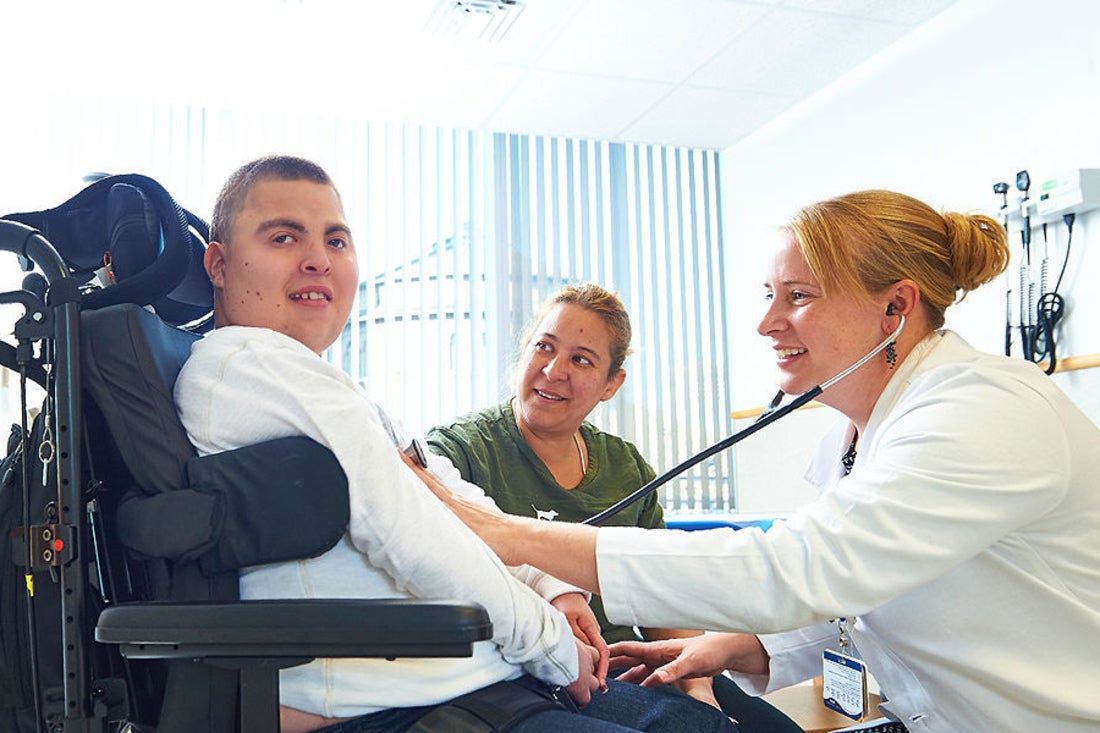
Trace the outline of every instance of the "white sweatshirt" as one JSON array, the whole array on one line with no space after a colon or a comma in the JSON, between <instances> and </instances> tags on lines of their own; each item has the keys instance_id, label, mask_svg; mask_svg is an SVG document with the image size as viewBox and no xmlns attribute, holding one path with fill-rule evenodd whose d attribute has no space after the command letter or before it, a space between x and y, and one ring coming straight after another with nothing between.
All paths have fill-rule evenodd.
<instances>
[{"instance_id":1,"label":"white sweatshirt","mask_svg":"<svg viewBox=\"0 0 1100 733\"><path fill-rule=\"evenodd\" d=\"M476 644L472 658L424 659L322 659L281 672L281 704L328 717L353 717L387 708L436 704L496 682L529 673L550 684L566 685L576 678L578 667L574 638L564 617L545 601L570 587L528 568L509 571L482 541L457 520L401 461L374 405L347 375L292 338L266 329L230 326L217 329L195 344L175 386L175 399L183 424L200 455L215 453L279 437L305 435L333 450L348 478L351 507L349 529L340 543L318 558L249 568L241 572L241 598L397 598L452 599L478 602L486 608L493 625L493 640ZM459 493L480 494L480 489L464 483L446 459L430 455L430 467ZM516 579L518 575L540 590L543 597Z\"/></svg>"}]
</instances>

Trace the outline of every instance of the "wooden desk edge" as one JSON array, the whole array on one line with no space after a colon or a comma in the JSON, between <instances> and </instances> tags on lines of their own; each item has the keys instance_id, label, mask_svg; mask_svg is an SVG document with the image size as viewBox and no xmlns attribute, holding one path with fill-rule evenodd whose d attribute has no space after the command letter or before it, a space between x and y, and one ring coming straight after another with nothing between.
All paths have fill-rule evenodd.
<instances>
[{"instance_id":1,"label":"wooden desk edge","mask_svg":"<svg viewBox=\"0 0 1100 733\"><path fill-rule=\"evenodd\" d=\"M793 720L808 733L828 733L837 729L852 725L856 722L824 706L821 681L818 677L810 684L803 684L776 690L761 697ZM879 717L878 705L880 697L872 692L870 699L868 718Z\"/></svg>"}]
</instances>

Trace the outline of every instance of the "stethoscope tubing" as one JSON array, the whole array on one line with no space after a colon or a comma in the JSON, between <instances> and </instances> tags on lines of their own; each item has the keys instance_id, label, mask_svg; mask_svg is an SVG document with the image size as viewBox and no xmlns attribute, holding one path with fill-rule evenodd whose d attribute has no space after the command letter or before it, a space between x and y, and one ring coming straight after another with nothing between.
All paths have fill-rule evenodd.
<instances>
[{"instance_id":1,"label":"stethoscope tubing","mask_svg":"<svg viewBox=\"0 0 1100 733\"><path fill-rule=\"evenodd\" d=\"M833 377L799 395L784 405L779 405L784 395L781 389L765 410L752 424L709 447L663 473L608 508L582 521L585 525L598 525L641 500L673 478L701 462L741 441L813 400L825 390L854 372L896 340L906 323L906 317L899 313L900 323L892 333L863 357Z\"/></svg>"}]
</instances>

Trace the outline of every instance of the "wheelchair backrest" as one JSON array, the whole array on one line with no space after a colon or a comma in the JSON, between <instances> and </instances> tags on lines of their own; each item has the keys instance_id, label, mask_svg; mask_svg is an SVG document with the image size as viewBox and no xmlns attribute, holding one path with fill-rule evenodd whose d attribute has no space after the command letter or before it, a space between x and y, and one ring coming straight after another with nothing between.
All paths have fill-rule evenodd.
<instances>
[{"instance_id":1,"label":"wheelchair backrest","mask_svg":"<svg viewBox=\"0 0 1100 733\"><path fill-rule=\"evenodd\" d=\"M198 335L167 325L155 315L137 306L125 304L82 314L82 345L83 385L99 411L135 483L148 493L168 492L179 487L187 461L194 455L186 434L176 415L172 394L176 378Z\"/></svg>"},{"instance_id":2,"label":"wheelchair backrest","mask_svg":"<svg viewBox=\"0 0 1100 733\"><path fill-rule=\"evenodd\" d=\"M252 565L320 555L343 536L349 516L346 476L330 452L307 438L291 437L203 457L196 457L176 413L172 395L175 380L197 336L164 323L156 315L129 303L85 313L82 317L83 382L89 399L86 412L101 419L104 429L90 439L94 454L86 462L93 467L106 461L109 474L92 478L110 483L121 492L116 520L120 540L126 547L146 557L198 563L203 575L210 576ZM111 454L117 454L122 470L110 463Z\"/></svg>"}]
</instances>

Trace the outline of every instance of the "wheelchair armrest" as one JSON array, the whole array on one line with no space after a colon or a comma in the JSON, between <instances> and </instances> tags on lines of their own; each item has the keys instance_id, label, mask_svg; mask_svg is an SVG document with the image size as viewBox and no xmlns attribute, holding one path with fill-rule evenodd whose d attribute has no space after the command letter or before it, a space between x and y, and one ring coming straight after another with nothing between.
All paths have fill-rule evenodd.
<instances>
[{"instance_id":1,"label":"wheelchair armrest","mask_svg":"<svg viewBox=\"0 0 1100 733\"><path fill-rule=\"evenodd\" d=\"M393 599L353 600L349 599L235 601L230 603L176 602L124 603L104 609L94 630L97 643L119 644L122 656L138 659L196 659L210 665L238 670L240 677L240 731L279 731L278 671L322 657L471 657L473 643L491 638L491 623L484 607L471 603Z\"/></svg>"},{"instance_id":2,"label":"wheelchair armrest","mask_svg":"<svg viewBox=\"0 0 1100 733\"><path fill-rule=\"evenodd\" d=\"M288 657L448 657L471 656L473 642L491 638L491 624L485 610L477 604L396 599L348 600L340 599L318 599L310 600L263 600L222 603L192 602L150 602L126 603L104 609L95 630L96 642L120 644L122 655L134 658Z\"/></svg>"}]
</instances>

